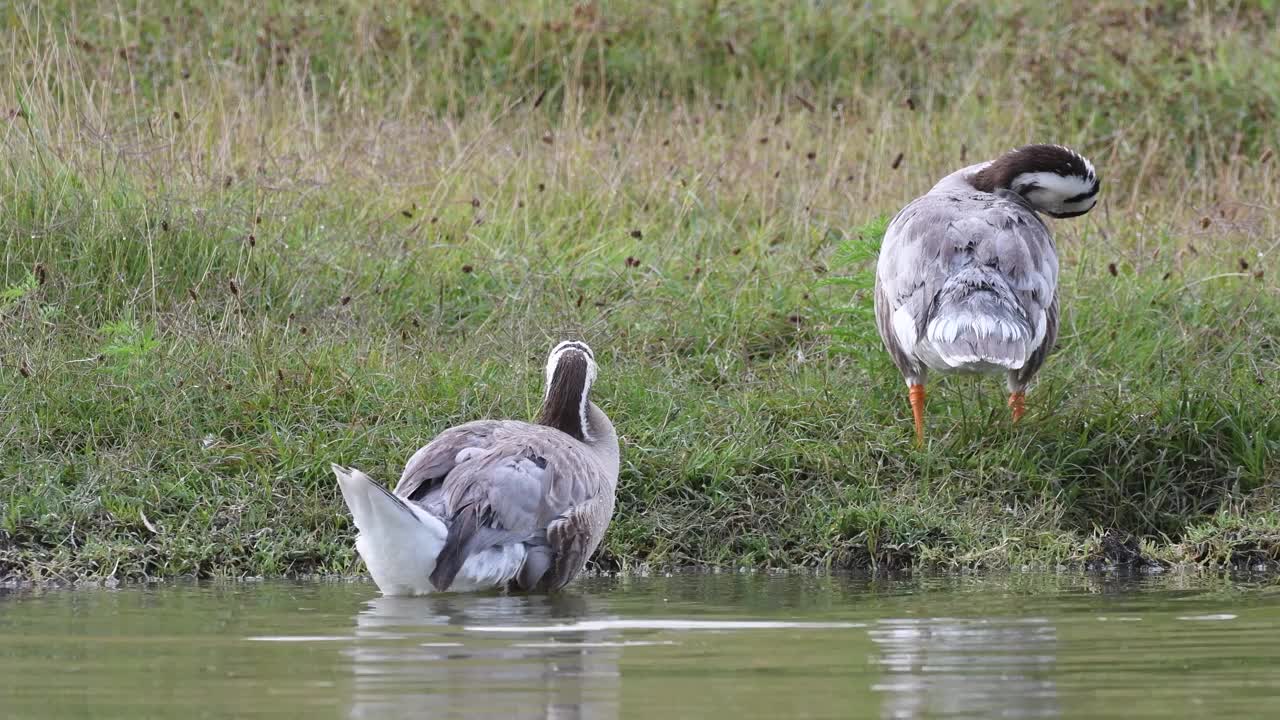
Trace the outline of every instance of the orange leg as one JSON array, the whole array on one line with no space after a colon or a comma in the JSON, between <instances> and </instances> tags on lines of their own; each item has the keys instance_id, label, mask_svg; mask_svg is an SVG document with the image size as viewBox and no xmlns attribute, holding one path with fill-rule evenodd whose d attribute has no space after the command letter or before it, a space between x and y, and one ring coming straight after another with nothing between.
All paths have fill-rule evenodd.
<instances>
[{"instance_id":1,"label":"orange leg","mask_svg":"<svg viewBox=\"0 0 1280 720\"><path fill-rule=\"evenodd\" d=\"M918 446L923 447L924 443L924 408L926 395L924 385L920 384L915 384L910 386L909 393L910 404L913 412L914 422Z\"/></svg>"},{"instance_id":2,"label":"orange leg","mask_svg":"<svg viewBox=\"0 0 1280 720\"><path fill-rule=\"evenodd\" d=\"M1009 397L1008 404L1012 411L1013 421L1016 423L1022 418L1025 412L1025 392L1012 392Z\"/></svg>"}]
</instances>

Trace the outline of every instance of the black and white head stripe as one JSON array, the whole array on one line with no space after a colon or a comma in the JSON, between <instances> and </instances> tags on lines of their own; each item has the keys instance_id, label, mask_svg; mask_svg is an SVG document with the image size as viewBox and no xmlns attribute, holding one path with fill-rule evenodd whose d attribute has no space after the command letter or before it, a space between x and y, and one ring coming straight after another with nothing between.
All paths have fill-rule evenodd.
<instances>
[{"instance_id":1,"label":"black and white head stripe","mask_svg":"<svg viewBox=\"0 0 1280 720\"><path fill-rule=\"evenodd\" d=\"M586 344L579 341L564 341L555 346L549 355L546 367L546 381L543 409L537 422L557 428L584 441L592 441L587 412L590 389L596 377L597 369L592 350Z\"/></svg>"},{"instance_id":2,"label":"black and white head stripe","mask_svg":"<svg viewBox=\"0 0 1280 720\"><path fill-rule=\"evenodd\" d=\"M1019 194L1038 210L1059 218L1079 216L1087 212L1095 205L1100 188L1100 181L1091 162L1080 154L1062 145L1041 144L1024 146L1013 150L990 163L971 178L971 182L977 189L987 192L1006 189Z\"/></svg>"},{"instance_id":3,"label":"black and white head stripe","mask_svg":"<svg viewBox=\"0 0 1280 720\"><path fill-rule=\"evenodd\" d=\"M563 350L571 348L581 351L594 362L594 353L586 343L579 341L562 341L553 348L550 354L553 357Z\"/></svg>"}]
</instances>

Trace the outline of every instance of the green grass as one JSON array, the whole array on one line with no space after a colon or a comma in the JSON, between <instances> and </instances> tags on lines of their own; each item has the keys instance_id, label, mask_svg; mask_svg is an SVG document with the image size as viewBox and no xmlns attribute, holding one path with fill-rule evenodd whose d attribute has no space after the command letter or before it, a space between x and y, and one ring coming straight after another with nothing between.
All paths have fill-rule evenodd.
<instances>
[{"instance_id":1,"label":"green grass","mask_svg":"<svg viewBox=\"0 0 1280 720\"><path fill-rule=\"evenodd\" d=\"M603 568L670 564L996 567L1084 562L1105 553L1104 537L1134 536L1154 559L1215 565L1275 560L1280 413L1280 245L1280 60L1276 2L1103 4L1102 9L1026 8L1014 2L928 3L919 11L859 5L679 2L662 9L646 3L420 3L382 14L356 2L322 14L292 0L188 4L162 17L135 3L24 2L0 12L0 577L213 576L356 571L351 526L327 465L343 461L390 482L413 449L450 424L483 416L533 417L546 350L563 336L586 338L602 362L596 395L623 435L619 508L598 562ZM1030 140L1068 142L1091 156L1104 178L1103 201L1088 217L1053 223L1062 258L1063 330L1017 428L1009 425L1001 381L948 378L931 386L928 449L914 449L904 385L878 344L869 312L870 267L885 218L950 170Z\"/></svg>"}]
</instances>

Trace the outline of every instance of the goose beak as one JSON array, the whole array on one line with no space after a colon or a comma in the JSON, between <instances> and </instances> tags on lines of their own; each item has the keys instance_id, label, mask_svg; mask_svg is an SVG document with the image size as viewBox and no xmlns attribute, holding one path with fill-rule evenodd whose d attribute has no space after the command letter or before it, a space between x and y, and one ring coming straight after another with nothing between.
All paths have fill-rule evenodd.
<instances>
[{"instance_id":1,"label":"goose beak","mask_svg":"<svg viewBox=\"0 0 1280 720\"><path fill-rule=\"evenodd\" d=\"M1062 219L1075 217L1083 215L1093 208L1088 209L1071 212L1050 212L1046 211L1047 214L1056 219Z\"/></svg>"}]
</instances>

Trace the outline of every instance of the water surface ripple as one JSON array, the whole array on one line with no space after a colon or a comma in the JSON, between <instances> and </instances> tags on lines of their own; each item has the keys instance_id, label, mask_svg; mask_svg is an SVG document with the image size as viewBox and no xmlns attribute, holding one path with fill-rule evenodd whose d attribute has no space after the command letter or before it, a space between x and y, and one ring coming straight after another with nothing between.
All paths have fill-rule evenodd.
<instances>
[{"instance_id":1,"label":"water surface ripple","mask_svg":"<svg viewBox=\"0 0 1280 720\"><path fill-rule=\"evenodd\" d=\"M364 582L167 584L106 590L0 590L0 718L301 716L321 718L454 717L527 718L1101 718L1280 717L1280 583L1195 576L1140 577L1032 575L878 580L790 575L688 573L667 577L589 579L558 596L449 595L424 598L384 598Z\"/></svg>"}]
</instances>

